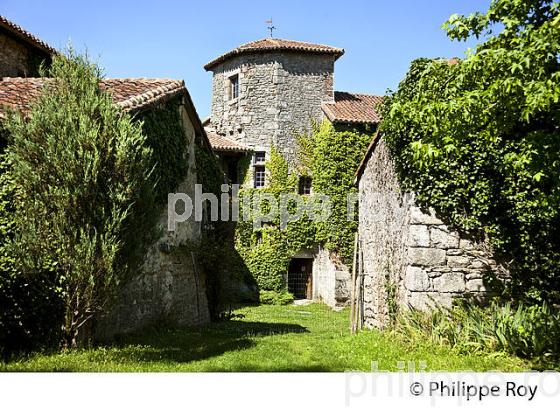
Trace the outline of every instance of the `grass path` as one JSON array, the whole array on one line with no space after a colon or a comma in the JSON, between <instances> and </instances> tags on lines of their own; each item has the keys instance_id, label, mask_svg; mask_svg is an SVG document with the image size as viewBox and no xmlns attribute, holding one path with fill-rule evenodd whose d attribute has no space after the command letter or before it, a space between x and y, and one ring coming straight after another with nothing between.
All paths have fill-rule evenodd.
<instances>
[{"instance_id":1,"label":"grass path","mask_svg":"<svg viewBox=\"0 0 560 410\"><path fill-rule=\"evenodd\" d=\"M428 344L414 344L400 340L386 332L374 331L364 331L354 336L347 334L348 311L334 312L324 305L314 304L306 306L271 306L245 307L234 312L239 316L229 321L213 323L199 330L152 330L141 334L128 336L110 346L98 347L65 353L39 354L20 360L0 365L1 371L121 371L125 372L160 371L339 371L353 370L370 371L372 361L377 361L379 370L398 370L398 362L414 362L414 366L425 366L425 371L515 371L526 370L529 366L521 360L507 356L461 355L447 348Z\"/></svg>"}]
</instances>

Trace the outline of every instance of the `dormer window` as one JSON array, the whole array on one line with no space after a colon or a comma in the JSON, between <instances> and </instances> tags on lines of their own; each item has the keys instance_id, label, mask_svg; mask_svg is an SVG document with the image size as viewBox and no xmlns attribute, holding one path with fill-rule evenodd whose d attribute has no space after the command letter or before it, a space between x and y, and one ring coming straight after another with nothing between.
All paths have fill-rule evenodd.
<instances>
[{"instance_id":1,"label":"dormer window","mask_svg":"<svg viewBox=\"0 0 560 410\"><path fill-rule=\"evenodd\" d=\"M239 75L234 75L229 78L230 82L230 100L237 99L239 96Z\"/></svg>"}]
</instances>

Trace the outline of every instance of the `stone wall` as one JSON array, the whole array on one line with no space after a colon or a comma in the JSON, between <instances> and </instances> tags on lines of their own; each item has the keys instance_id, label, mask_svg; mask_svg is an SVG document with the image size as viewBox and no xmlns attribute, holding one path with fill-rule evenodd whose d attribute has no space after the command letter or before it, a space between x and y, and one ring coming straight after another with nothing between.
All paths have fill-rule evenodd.
<instances>
[{"instance_id":1,"label":"stone wall","mask_svg":"<svg viewBox=\"0 0 560 410\"><path fill-rule=\"evenodd\" d=\"M350 297L349 293L351 277L349 268L341 262L338 259L333 253L321 247L320 246L314 257L313 268L313 299L318 300L332 307L340 307L345 306L349 303Z\"/></svg>"},{"instance_id":2,"label":"stone wall","mask_svg":"<svg viewBox=\"0 0 560 410\"><path fill-rule=\"evenodd\" d=\"M106 338L115 334L133 331L145 326L156 324L167 324L175 326L186 326L203 324L210 320L206 293L206 278L203 270L199 268L193 254L180 246L199 239L201 235L201 224L191 219L177 224L175 232L167 231L167 204L165 204L158 223L161 233L159 239L149 247L141 272L120 291L115 304L99 322L97 330L98 337ZM180 106L181 115L185 132L185 159L190 165L185 179L175 191L185 193L194 198L194 187L197 181L195 154L195 131L184 106Z\"/></svg>"},{"instance_id":3,"label":"stone wall","mask_svg":"<svg viewBox=\"0 0 560 410\"><path fill-rule=\"evenodd\" d=\"M290 52L286 53L268 52L264 53L243 55L231 58L214 69L212 89L212 110L211 123L218 133L257 150L270 151L271 142L288 157L292 156L296 146L295 135L303 130L308 130L313 120L318 121L322 119L321 103L334 101L333 84L334 56L328 55ZM234 75L239 75L239 98L231 100L229 94L230 83L229 78Z\"/></svg>"},{"instance_id":4,"label":"stone wall","mask_svg":"<svg viewBox=\"0 0 560 410\"><path fill-rule=\"evenodd\" d=\"M37 70L40 61L48 57L43 53L33 51L21 42L6 34L0 31L0 77L19 77L38 76Z\"/></svg>"},{"instance_id":5,"label":"stone wall","mask_svg":"<svg viewBox=\"0 0 560 410\"><path fill-rule=\"evenodd\" d=\"M401 192L392 160L384 142L380 140L368 160L359 181L359 235L364 291L363 303L365 325L369 327L383 327L388 319L391 294L394 294L394 301L400 308L410 306L425 310L436 304L450 306L453 298L469 295L482 299L487 293L485 278L490 277L506 277L506 271L495 262L487 246L462 237L443 223L431 209L427 214L415 205L413 195Z\"/></svg>"}]
</instances>

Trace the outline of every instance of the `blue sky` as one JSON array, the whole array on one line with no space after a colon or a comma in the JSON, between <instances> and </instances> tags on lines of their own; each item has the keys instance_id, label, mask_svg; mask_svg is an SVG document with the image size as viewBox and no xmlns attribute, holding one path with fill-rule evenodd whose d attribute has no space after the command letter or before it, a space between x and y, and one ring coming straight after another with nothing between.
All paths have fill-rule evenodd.
<instances>
[{"instance_id":1,"label":"blue sky","mask_svg":"<svg viewBox=\"0 0 560 410\"><path fill-rule=\"evenodd\" d=\"M211 75L202 68L205 63L240 44L268 36L265 20L273 17L276 37L327 44L344 48L347 52L337 62L335 68L335 90L382 94L389 88L395 88L406 72L410 61L418 57L444 57L463 56L466 49L475 43L451 42L440 28L443 22L453 13L469 14L475 11L486 11L490 0L403 0L395 1L367 0L309 1L301 0L259 1L191 0L113 1L1 0L0 13L56 47L64 47L69 41L80 50L86 49L100 64L108 77L167 77L184 79L202 118L210 113Z\"/></svg>"}]
</instances>

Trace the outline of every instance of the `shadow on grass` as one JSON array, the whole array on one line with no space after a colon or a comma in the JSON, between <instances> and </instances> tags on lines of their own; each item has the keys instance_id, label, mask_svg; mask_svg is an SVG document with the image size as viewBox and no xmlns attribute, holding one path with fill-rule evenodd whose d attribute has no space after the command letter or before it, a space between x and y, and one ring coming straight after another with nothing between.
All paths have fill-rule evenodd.
<instances>
[{"instance_id":1,"label":"shadow on grass","mask_svg":"<svg viewBox=\"0 0 560 410\"><path fill-rule=\"evenodd\" d=\"M256 322L251 322L235 320L212 323L200 329L148 329L138 333L120 336L111 346L119 349L111 351L112 359L122 361L122 360L152 362L166 362L185 363L202 360L221 355L227 352L250 349L256 345L253 338L292 333L308 333L308 328L295 324ZM257 369L243 368L241 363L238 371L249 371ZM300 371L319 371L322 369L303 369Z\"/></svg>"}]
</instances>

